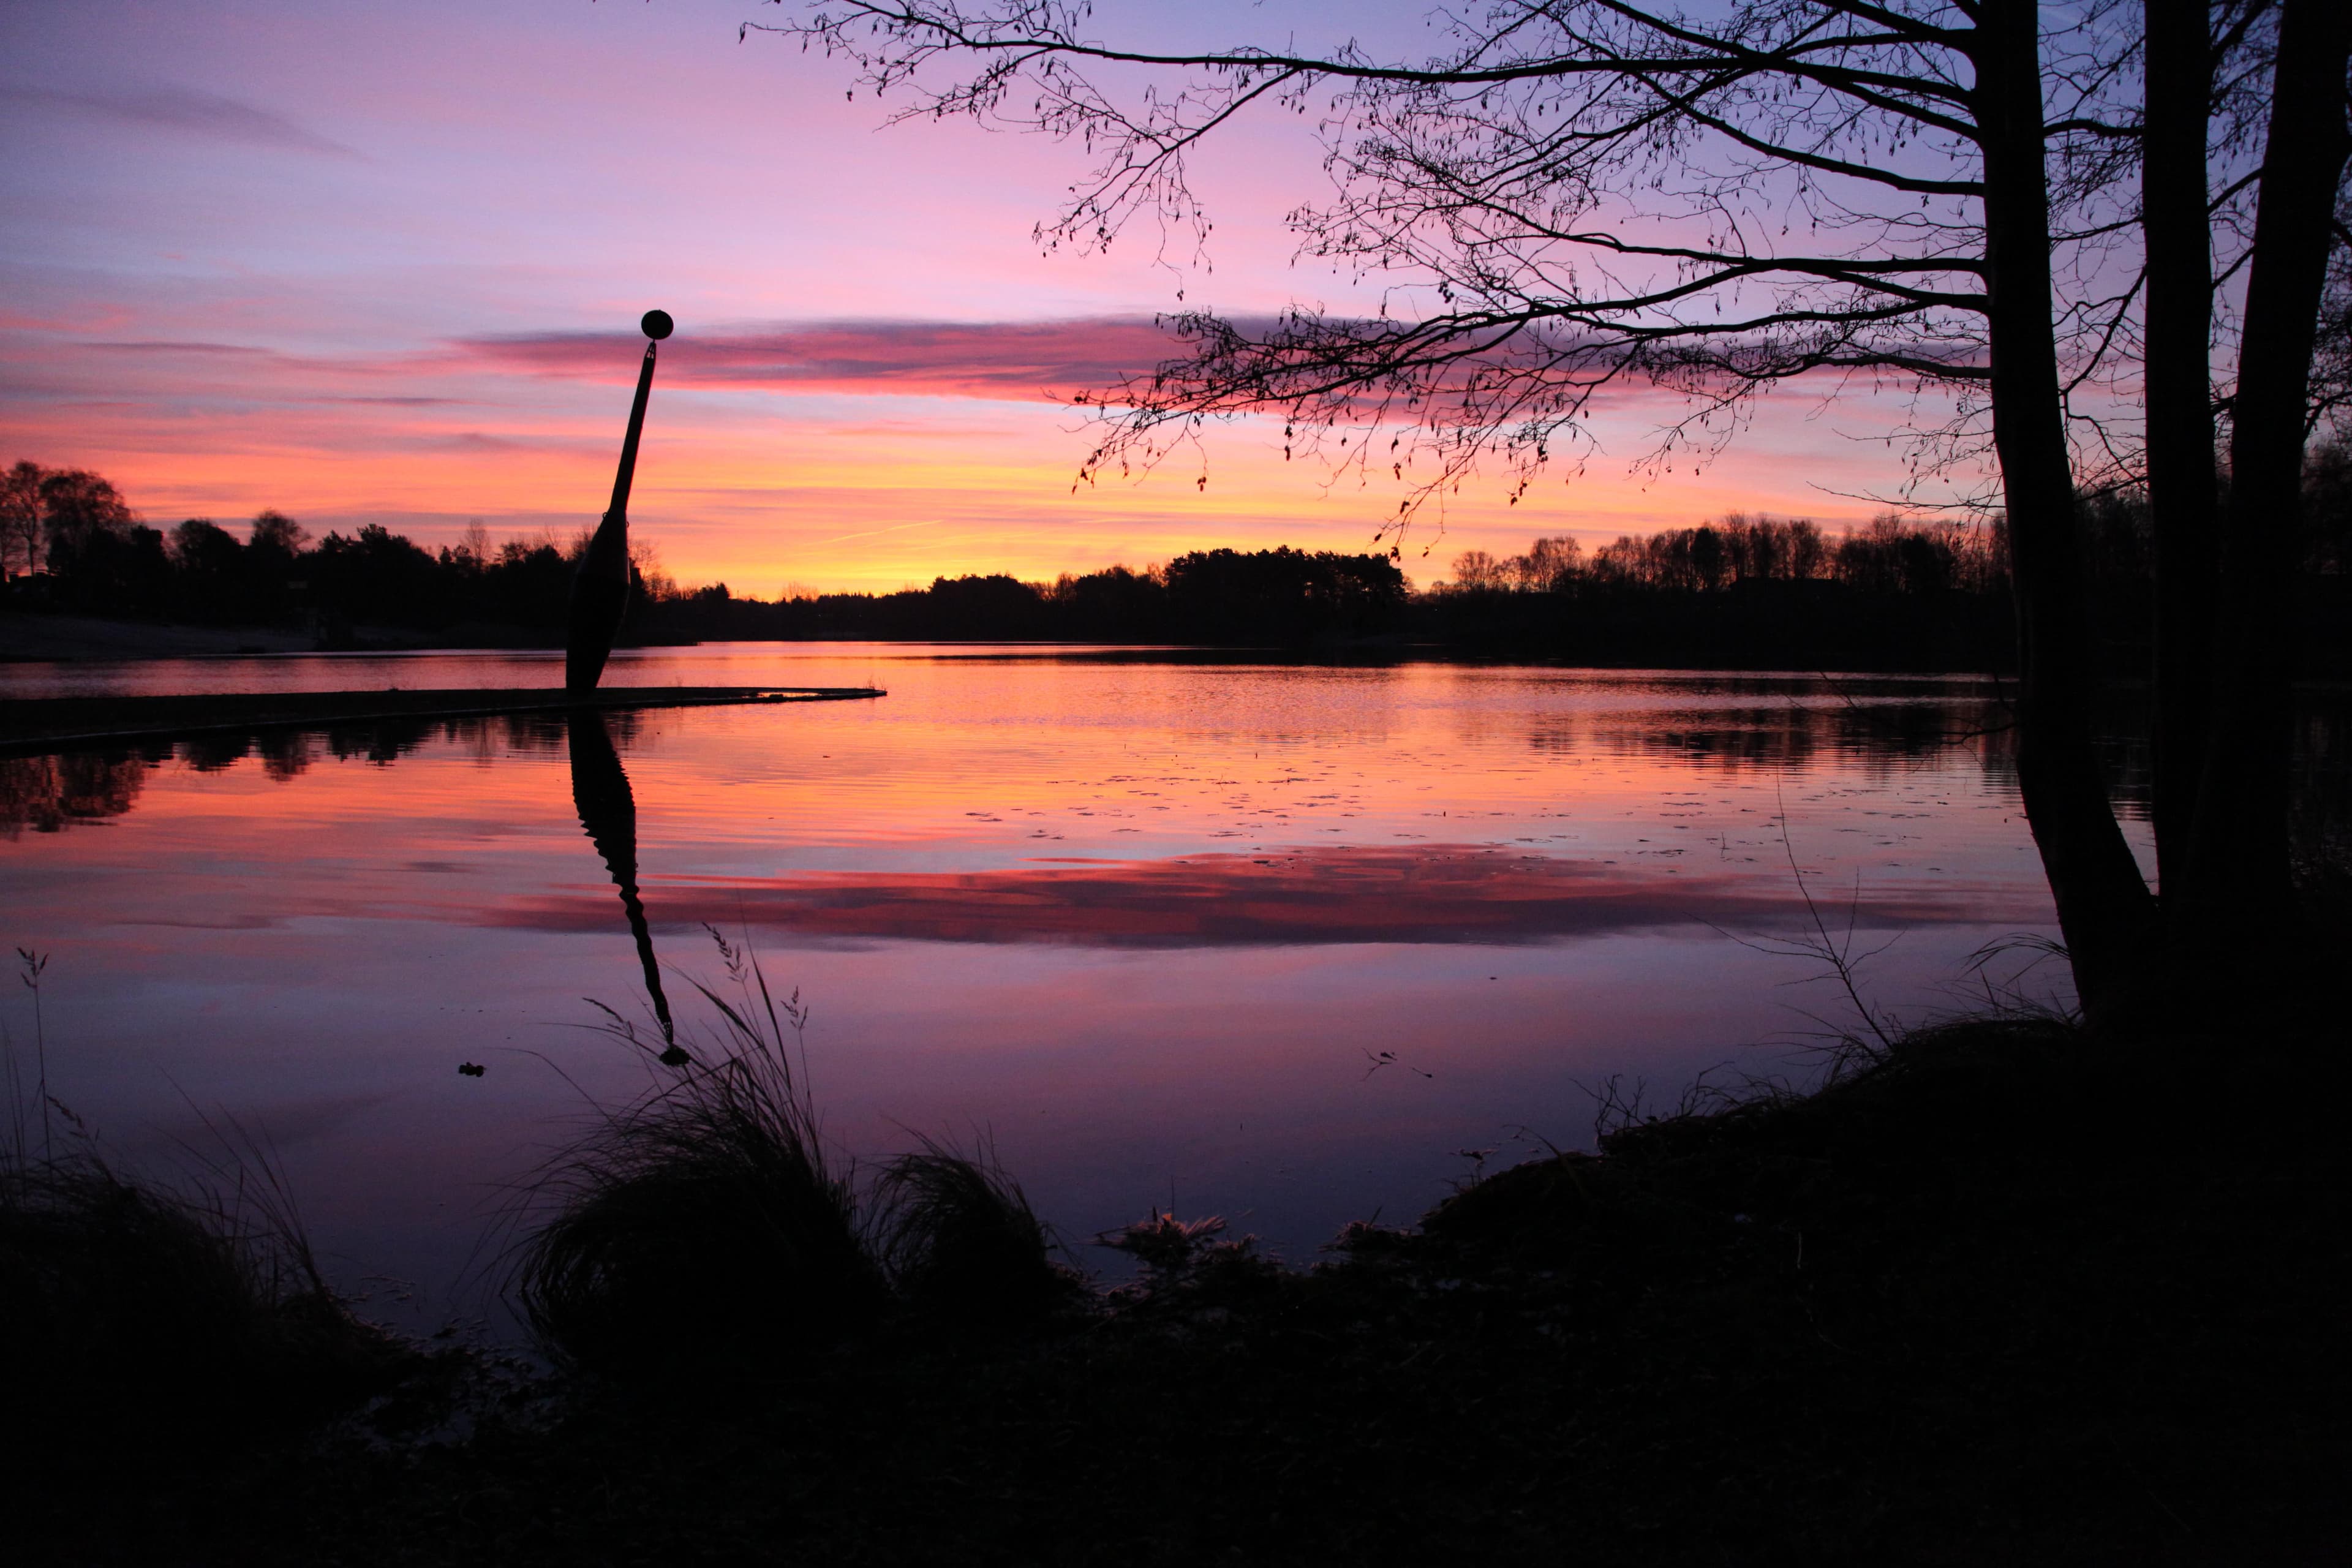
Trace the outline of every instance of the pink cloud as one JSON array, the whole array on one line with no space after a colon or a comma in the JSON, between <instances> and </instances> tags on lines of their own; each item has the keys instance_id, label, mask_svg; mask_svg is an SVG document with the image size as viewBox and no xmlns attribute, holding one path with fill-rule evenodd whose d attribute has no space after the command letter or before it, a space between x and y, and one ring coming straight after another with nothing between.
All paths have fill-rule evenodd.
<instances>
[{"instance_id":1,"label":"pink cloud","mask_svg":"<svg viewBox=\"0 0 2352 1568\"><path fill-rule=\"evenodd\" d=\"M358 158L352 150L268 110L226 96L166 83L145 87L73 91L15 85L0 94L0 100L39 113L68 110L145 131L180 136L194 135L343 159Z\"/></svg>"},{"instance_id":2,"label":"pink cloud","mask_svg":"<svg viewBox=\"0 0 2352 1568\"><path fill-rule=\"evenodd\" d=\"M663 346L662 379L694 385L797 392L858 391L1024 400L1066 397L1072 392L1106 386L1150 369L1181 351L1175 338L1147 317L1009 322L871 321L762 326L701 334L687 331ZM617 379L635 374L636 339L608 333L544 333L468 339L462 349L494 367L554 376Z\"/></svg>"}]
</instances>

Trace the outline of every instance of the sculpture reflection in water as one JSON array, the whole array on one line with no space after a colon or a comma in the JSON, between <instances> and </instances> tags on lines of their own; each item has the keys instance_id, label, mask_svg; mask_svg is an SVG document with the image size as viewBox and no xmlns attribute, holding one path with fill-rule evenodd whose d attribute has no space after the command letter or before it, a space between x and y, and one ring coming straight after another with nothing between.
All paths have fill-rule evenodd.
<instances>
[{"instance_id":1,"label":"sculpture reflection in water","mask_svg":"<svg viewBox=\"0 0 2352 1568\"><path fill-rule=\"evenodd\" d=\"M689 1059L677 1042L637 883L635 812L632 789L600 710L575 708L567 717L568 742L573 799L583 826L614 880L641 963L646 987L667 1047L660 1058L666 1065L677 1066Z\"/></svg>"}]
</instances>

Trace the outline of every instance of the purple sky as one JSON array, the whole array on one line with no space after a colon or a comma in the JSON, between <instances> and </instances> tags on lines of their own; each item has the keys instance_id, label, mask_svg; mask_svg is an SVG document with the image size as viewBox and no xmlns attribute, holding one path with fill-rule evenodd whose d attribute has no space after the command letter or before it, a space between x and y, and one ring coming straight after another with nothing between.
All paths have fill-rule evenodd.
<instances>
[{"instance_id":1,"label":"purple sky","mask_svg":"<svg viewBox=\"0 0 2352 1568\"><path fill-rule=\"evenodd\" d=\"M880 105L845 100L847 69L737 26L782 16L751 0L521 0L516 4L26 1L0 9L0 112L8 221L0 242L0 458L100 469L153 522L287 510L319 531L377 520L439 543L478 518L497 535L578 529L601 507L635 361L635 316L656 303L679 320L658 384L632 516L676 575L767 595L784 584L879 588L967 570L1038 576L1216 545L1365 549L1395 497L1284 461L1269 429L1246 421L1212 437L1205 490L1185 471L1071 493L1090 434L1052 398L1152 361L1154 313L1184 303L1256 314L1300 299L1349 310L1369 298L1318 264L1293 265L1282 214L1327 188L1308 123L1271 111L1207 148L1194 172L1218 226L1209 266L1176 265L1139 229L1102 255L1041 254L1031 230L1086 165L1078 149L955 123L883 127ZM1866 397L1790 392L1706 473L1628 474L1664 403L1633 396L1599 420L1605 450L1574 484L1547 483L1514 510L1502 476L1465 489L1430 556L1409 541L1407 571L1426 584L1464 547L1515 552L1538 531L1606 538L1746 509L1854 521L1901 479L1885 411ZM1221 0L1180 13L1198 37L1334 41L1338 26L1385 27L1390 49L1423 53L1422 6L1260 6Z\"/></svg>"}]
</instances>

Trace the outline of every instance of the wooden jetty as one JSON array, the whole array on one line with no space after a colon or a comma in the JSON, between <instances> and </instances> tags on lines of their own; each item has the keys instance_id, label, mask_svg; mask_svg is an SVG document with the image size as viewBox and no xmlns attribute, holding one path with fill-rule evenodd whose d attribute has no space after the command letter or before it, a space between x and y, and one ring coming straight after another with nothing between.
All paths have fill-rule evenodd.
<instances>
[{"instance_id":1,"label":"wooden jetty","mask_svg":"<svg viewBox=\"0 0 2352 1568\"><path fill-rule=\"evenodd\" d=\"M869 700L887 694L880 688L755 687L616 687L581 691L542 688L315 691L154 696L98 696L0 700L0 755L21 755L167 742L191 736L522 714Z\"/></svg>"}]
</instances>

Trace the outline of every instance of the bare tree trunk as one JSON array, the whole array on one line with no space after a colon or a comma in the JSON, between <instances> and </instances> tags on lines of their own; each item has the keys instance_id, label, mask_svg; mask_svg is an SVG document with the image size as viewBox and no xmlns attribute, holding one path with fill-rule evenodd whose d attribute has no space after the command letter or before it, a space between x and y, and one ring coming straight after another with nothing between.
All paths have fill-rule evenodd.
<instances>
[{"instance_id":1,"label":"bare tree trunk","mask_svg":"<svg viewBox=\"0 0 2352 1568\"><path fill-rule=\"evenodd\" d=\"M2146 57L2142 219L2147 256L2146 373L2147 479L2155 537L2157 589L2154 685L2156 704L2154 815L2159 887L2168 907L2186 891L2189 844L2204 762L2216 604L2210 558L2217 534L2217 481L2210 388L2212 278L2206 151L2212 71L2207 0L2145 0Z\"/></svg>"},{"instance_id":2,"label":"bare tree trunk","mask_svg":"<svg viewBox=\"0 0 2352 1568\"><path fill-rule=\"evenodd\" d=\"M2084 1012L2095 1018L2113 1013L2137 987L2153 904L2109 802L2093 743L2092 697L2095 675L2087 633L2085 565L2064 432L2053 336L2049 212L2036 5L2030 0L1986 0L1974 46L1974 105L1983 151L1991 388L1995 445L2002 470L2020 634L2019 775L2023 804L2050 883Z\"/></svg>"},{"instance_id":3,"label":"bare tree trunk","mask_svg":"<svg viewBox=\"0 0 2352 1568\"><path fill-rule=\"evenodd\" d=\"M2301 484L2309 374L2330 244L2336 192L2352 144L2346 120L2346 71L2352 50L2352 8L2342 0L2285 0L2250 268L2236 395L2232 405L2231 482L2225 534L2216 689L2229 700L2217 705L2198 801L2189 870L2198 931L2228 942L2258 943L2276 935L2291 914L2288 802L2291 658L2287 610Z\"/></svg>"}]
</instances>

